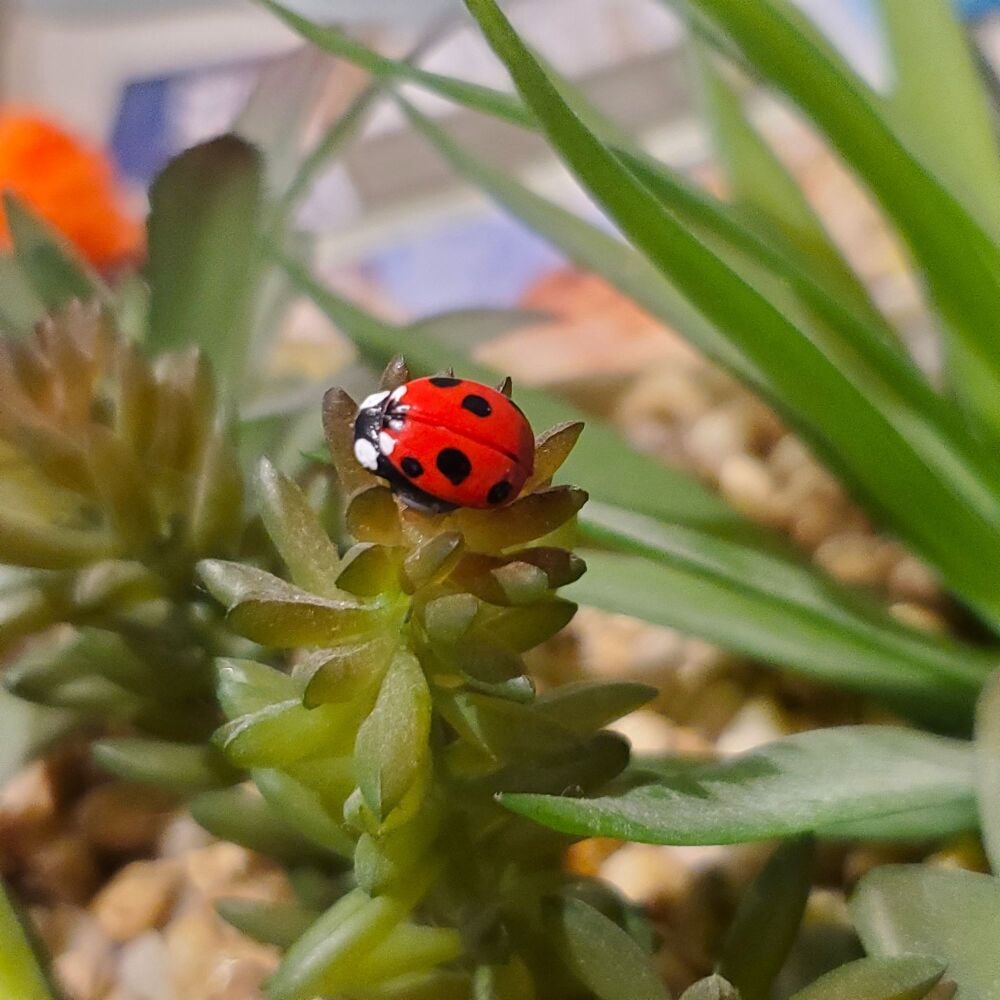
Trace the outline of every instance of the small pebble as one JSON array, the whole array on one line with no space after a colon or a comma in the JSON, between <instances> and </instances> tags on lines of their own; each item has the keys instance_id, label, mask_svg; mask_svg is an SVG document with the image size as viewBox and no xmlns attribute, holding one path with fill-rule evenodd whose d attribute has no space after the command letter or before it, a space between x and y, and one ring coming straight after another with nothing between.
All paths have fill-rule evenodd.
<instances>
[{"instance_id":1,"label":"small pebble","mask_svg":"<svg viewBox=\"0 0 1000 1000\"><path fill-rule=\"evenodd\" d=\"M182 869L176 861L162 860L134 862L126 866L105 886L93 901L91 910L108 935L115 941L128 941L153 928L160 926L170 911L180 884Z\"/></svg>"},{"instance_id":2,"label":"small pebble","mask_svg":"<svg viewBox=\"0 0 1000 1000\"><path fill-rule=\"evenodd\" d=\"M130 941L122 948L119 960L119 988L123 997L129 1000L176 1000L180 995L175 993L172 988L169 962L170 958L163 936L158 932L150 930Z\"/></svg>"},{"instance_id":3,"label":"small pebble","mask_svg":"<svg viewBox=\"0 0 1000 1000\"><path fill-rule=\"evenodd\" d=\"M883 540L873 536L854 532L844 532L833 535L821 544L815 553L815 560L833 576L842 582L857 586L875 586L884 582L894 562L895 549Z\"/></svg>"},{"instance_id":4,"label":"small pebble","mask_svg":"<svg viewBox=\"0 0 1000 1000\"><path fill-rule=\"evenodd\" d=\"M935 611L925 606L909 602L898 602L889 606L890 613L900 621L913 628L933 634L943 634L947 632L948 625L945 619Z\"/></svg>"},{"instance_id":5,"label":"small pebble","mask_svg":"<svg viewBox=\"0 0 1000 1000\"><path fill-rule=\"evenodd\" d=\"M688 430L683 440L686 448L696 468L704 475L714 477L726 458L744 453L748 446L748 430L737 412L730 408L723 407L711 411L698 419Z\"/></svg>"},{"instance_id":6,"label":"small pebble","mask_svg":"<svg viewBox=\"0 0 1000 1000\"><path fill-rule=\"evenodd\" d=\"M737 510L762 523L778 524L781 519L781 507L776 504L776 486L766 465L758 459L746 454L728 456L722 463L718 475L719 488L723 495Z\"/></svg>"},{"instance_id":7,"label":"small pebble","mask_svg":"<svg viewBox=\"0 0 1000 1000\"><path fill-rule=\"evenodd\" d=\"M627 899L636 904L645 905L656 899L659 904L679 899L690 887L693 874L673 848L654 845L628 844L610 856L600 868L601 877L616 887Z\"/></svg>"},{"instance_id":8,"label":"small pebble","mask_svg":"<svg viewBox=\"0 0 1000 1000\"><path fill-rule=\"evenodd\" d=\"M640 709L612 723L609 728L626 737L632 745L633 753L649 755L665 754L674 747L674 727L662 714L646 709Z\"/></svg>"},{"instance_id":9,"label":"small pebble","mask_svg":"<svg viewBox=\"0 0 1000 1000\"><path fill-rule=\"evenodd\" d=\"M723 755L736 755L773 741L785 735L790 731L787 721L779 708L771 699L758 697L746 702L737 712L715 742L715 750Z\"/></svg>"}]
</instances>

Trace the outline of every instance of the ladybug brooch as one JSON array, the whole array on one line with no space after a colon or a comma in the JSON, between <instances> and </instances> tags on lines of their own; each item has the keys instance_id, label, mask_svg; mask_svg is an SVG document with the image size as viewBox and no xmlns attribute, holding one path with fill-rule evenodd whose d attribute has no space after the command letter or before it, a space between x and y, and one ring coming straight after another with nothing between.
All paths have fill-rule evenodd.
<instances>
[{"instance_id":1,"label":"ladybug brooch","mask_svg":"<svg viewBox=\"0 0 1000 1000\"><path fill-rule=\"evenodd\" d=\"M354 455L362 466L388 481L393 490L408 506L428 512L445 513L460 507L495 508L516 499L533 470L535 442L532 428L522 411L510 398L511 384L509 378L497 389L448 374L410 380L394 389L373 393L361 403L354 421Z\"/></svg>"}]
</instances>

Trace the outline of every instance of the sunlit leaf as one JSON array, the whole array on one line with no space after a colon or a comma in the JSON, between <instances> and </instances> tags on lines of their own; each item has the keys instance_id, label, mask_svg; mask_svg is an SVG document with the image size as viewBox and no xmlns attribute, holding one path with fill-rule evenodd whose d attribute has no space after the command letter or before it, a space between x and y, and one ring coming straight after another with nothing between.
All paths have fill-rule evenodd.
<instances>
[{"instance_id":1,"label":"sunlit leaf","mask_svg":"<svg viewBox=\"0 0 1000 1000\"><path fill-rule=\"evenodd\" d=\"M562 832L665 844L720 844L788 836L817 831L834 824L873 817L898 818L897 838L909 838L905 811L939 804L960 806L974 796L971 747L967 743L946 740L907 730L872 727L847 727L814 731L787 737L727 760L685 769L608 796L586 799L553 796L505 795L502 802L510 809ZM960 808L956 812L962 830L968 812Z\"/></svg>"}]
</instances>

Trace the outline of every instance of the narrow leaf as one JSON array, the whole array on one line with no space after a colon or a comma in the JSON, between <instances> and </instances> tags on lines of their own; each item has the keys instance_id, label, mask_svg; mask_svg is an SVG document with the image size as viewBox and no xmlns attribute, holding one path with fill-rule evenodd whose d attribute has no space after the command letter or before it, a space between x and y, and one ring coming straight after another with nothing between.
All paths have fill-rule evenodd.
<instances>
[{"instance_id":1,"label":"narrow leaf","mask_svg":"<svg viewBox=\"0 0 1000 1000\"><path fill-rule=\"evenodd\" d=\"M807 837L791 841L778 848L745 892L722 947L718 972L737 989L742 1000L769 1000L772 986L788 955L798 933L811 887L815 851L812 839Z\"/></svg>"},{"instance_id":2,"label":"narrow leaf","mask_svg":"<svg viewBox=\"0 0 1000 1000\"><path fill-rule=\"evenodd\" d=\"M398 652L385 675L374 709L359 729L355 751L355 762L359 786L366 802L376 815L383 819L399 804L418 776L427 759L431 719L430 694L419 661L410 652Z\"/></svg>"},{"instance_id":3,"label":"narrow leaf","mask_svg":"<svg viewBox=\"0 0 1000 1000\"><path fill-rule=\"evenodd\" d=\"M654 970L649 957L629 934L606 916L580 899L567 898L559 901L548 923L560 957L578 979L600 1000L668 1000L669 995L658 973Z\"/></svg>"},{"instance_id":4,"label":"narrow leaf","mask_svg":"<svg viewBox=\"0 0 1000 1000\"><path fill-rule=\"evenodd\" d=\"M916 5L903 0L878 0L892 65L887 104L893 119L929 164L978 211L995 232L1000 232L1000 153L987 93L973 55L971 39L949 0L926 0Z\"/></svg>"}]
</instances>

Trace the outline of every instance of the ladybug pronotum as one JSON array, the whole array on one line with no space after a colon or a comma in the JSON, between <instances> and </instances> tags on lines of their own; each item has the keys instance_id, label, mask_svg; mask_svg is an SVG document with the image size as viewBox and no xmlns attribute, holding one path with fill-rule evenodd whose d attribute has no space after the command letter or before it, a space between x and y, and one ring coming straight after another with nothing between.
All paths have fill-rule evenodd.
<instances>
[{"instance_id":1,"label":"ladybug pronotum","mask_svg":"<svg viewBox=\"0 0 1000 1000\"><path fill-rule=\"evenodd\" d=\"M412 508L442 514L460 507L495 508L515 500L534 468L534 435L526 417L508 395L509 380L499 390L447 374L408 381L396 388L371 394L360 404L354 423L354 455L362 466L388 481L394 492Z\"/></svg>"}]
</instances>

